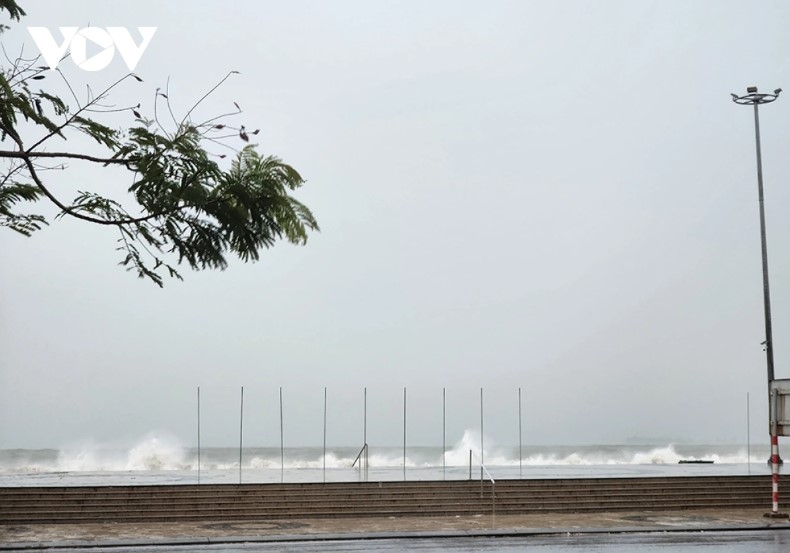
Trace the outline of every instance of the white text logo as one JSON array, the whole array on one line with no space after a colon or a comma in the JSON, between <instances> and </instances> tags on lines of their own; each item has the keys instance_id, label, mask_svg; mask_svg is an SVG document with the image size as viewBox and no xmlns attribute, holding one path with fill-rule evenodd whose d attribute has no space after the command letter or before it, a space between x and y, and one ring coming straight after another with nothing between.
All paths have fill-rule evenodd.
<instances>
[{"instance_id":1,"label":"white text logo","mask_svg":"<svg viewBox=\"0 0 790 553\"><path fill-rule=\"evenodd\" d=\"M157 29L156 27L137 27L142 39L137 45L126 27L87 27L80 29L76 27L59 27L63 39L59 45L47 27L28 27L29 32L33 38L47 65L54 70L69 49L73 62L84 71L98 71L108 66L111 62L117 49L131 72L135 68ZM88 57L89 42L93 44L92 49L101 49Z\"/></svg>"}]
</instances>

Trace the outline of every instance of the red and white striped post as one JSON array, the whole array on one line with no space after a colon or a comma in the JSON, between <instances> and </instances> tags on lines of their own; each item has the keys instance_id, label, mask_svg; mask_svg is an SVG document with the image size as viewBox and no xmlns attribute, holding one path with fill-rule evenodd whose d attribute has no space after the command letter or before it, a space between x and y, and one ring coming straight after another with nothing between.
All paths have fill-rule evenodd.
<instances>
[{"instance_id":1,"label":"red and white striped post","mask_svg":"<svg viewBox=\"0 0 790 553\"><path fill-rule=\"evenodd\" d=\"M772 431L771 442L771 454L772 476L772 507L771 516L776 517L780 516L779 509L779 461L778 438L775 431ZM787 516L785 514L783 518Z\"/></svg>"},{"instance_id":2,"label":"red and white striped post","mask_svg":"<svg viewBox=\"0 0 790 553\"><path fill-rule=\"evenodd\" d=\"M779 391L775 386L779 381L772 381L768 383L770 387L769 404L770 430L771 436L771 459L770 457L772 476L772 511L763 515L768 518L787 519L789 514L779 512L779 469L781 461L779 454L778 443L778 438L780 434L784 434L784 426L780 430L779 419L780 411L779 407L780 395Z\"/></svg>"}]
</instances>

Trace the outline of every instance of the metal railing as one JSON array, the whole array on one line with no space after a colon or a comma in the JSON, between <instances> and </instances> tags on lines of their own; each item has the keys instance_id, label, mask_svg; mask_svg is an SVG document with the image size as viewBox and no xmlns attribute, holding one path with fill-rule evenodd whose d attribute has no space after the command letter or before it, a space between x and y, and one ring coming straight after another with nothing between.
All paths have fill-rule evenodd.
<instances>
[{"instance_id":1,"label":"metal railing","mask_svg":"<svg viewBox=\"0 0 790 553\"><path fill-rule=\"evenodd\" d=\"M359 466L358 468L359 472L360 480L367 481L368 479L368 450L369 448L367 443L365 443L360 450L358 454L352 463L351 468L354 468L359 462Z\"/></svg>"},{"instance_id":2,"label":"metal railing","mask_svg":"<svg viewBox=\"0 0 790 553\"><path fill-rule=\"evenodd\" d=\"M480 498L484 498L484 480L483 475L485 474L491 483L492 516L495 517L496 507L495 509L496 499L496 495L495 488L496 482L483 463L474 453L471 449L470 452L470 467L469 472L471 481L472 461L473 456L479 464L481 469L480 486Z\"/></svg>"}]
</instances>

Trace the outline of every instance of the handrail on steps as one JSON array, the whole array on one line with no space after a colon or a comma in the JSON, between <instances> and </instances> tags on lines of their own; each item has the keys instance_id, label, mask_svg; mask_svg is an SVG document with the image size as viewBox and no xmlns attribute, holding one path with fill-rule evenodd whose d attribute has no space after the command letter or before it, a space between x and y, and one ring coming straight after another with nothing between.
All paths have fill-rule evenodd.
<instances>
[{"instance_id":1,"label":"handrail on steps","mask_svg":"<svg viewBox=\"0 0 790 553\"><path fill-rule=\"evenodd\" d=\"M358 461L359 461L363 454L366 450L369 444L365 443L360 450L358 454L354 460L350 468L354 468L357 462Z\"/></svg>"},{"instance_id":2,"label":"handrail on steps","mask_svg":"<svg viewBox=\"0 0 790 553\"><path fill-rule=\"evenodd\" d=\"M480 490L480 497L483 498L483 473L485 472L492 485L491 492L492 490L492 516L495 516L495 500L496 496L495 491L495 486L496 482L483 463L471 449L470 451L470 460L473 455L481 467L481 477L480 481L481 485ZM470 462L470 470L471 468L471 460ZM471 469L470 472L471 475Z\"/></svg>"},{"instance_id":3,"label":"handrail on steps","mask_svg":"<svg viewBox=\"0 0 790 553\"><path fill-rule=\"evenodd\" d=\"M369 468L368 454L369 448L366 442L362 447L351 466L353 469L359 461L359 477L365 481L369 480L368 479L368 466Z\"/></svg>"}]
</instances>

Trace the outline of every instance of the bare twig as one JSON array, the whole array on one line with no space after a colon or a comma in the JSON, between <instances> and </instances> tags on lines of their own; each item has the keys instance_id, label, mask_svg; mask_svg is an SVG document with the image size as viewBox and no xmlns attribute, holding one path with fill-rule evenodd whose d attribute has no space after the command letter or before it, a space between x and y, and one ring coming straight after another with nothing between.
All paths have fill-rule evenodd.
<instances>
[{"instance_id":1,"label":"bare twig","mask_svg":"<svg viewBox=\"0 0 790 553\"><path fill-rule=\"evenodd\" d=\"M240 73L237 71L230 71L213 87L198 100L188 111L182 120L181 125L183 125L189 118L192 113L197 107L226 81L231 75ZM216 120L216 118L208 120L206 123ZM218 116L223 118L224 116ZM238 112L240 113L240 109Z\"/></svg>"},{"instance_id":2,"label":"bare twig","mask_svg":"<svg viewBox=\"0 0 790 553\"><path fill-rule=\"evenodd\" d=\"M131 72L117 80L103 91L98 97L81 108L69 117L67 118L65 122L39 140L27 149L27 153L30 153L44 142L56 134L60 134L62 130L72 124L77 117L96 101L108 94L108 93L122 82L131 76Z\"/></svg>"},{"instance_id":3,"label":"bare twig","mask_svg":"<svg viewBox=\"0 0 790 553\"><path fill-rule=\"evenodd\" d=\"M62 80L64 81L76 103L78 109L81 109L81 105L77 96L68 80L60 69L60 67L56 68L57 73L61 76Z\"/></svg>"}]
</instances>

